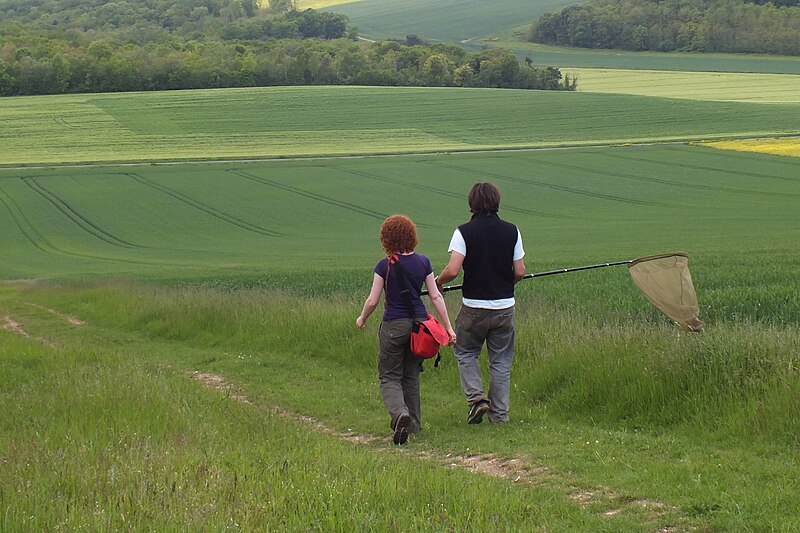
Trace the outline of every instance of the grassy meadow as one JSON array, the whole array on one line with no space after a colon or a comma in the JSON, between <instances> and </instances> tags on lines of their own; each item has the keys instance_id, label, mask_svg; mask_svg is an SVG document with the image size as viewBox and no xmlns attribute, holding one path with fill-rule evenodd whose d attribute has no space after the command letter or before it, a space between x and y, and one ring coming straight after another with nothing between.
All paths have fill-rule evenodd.
<instances>
[{"instance_id":1,"label":"grassy meadow","mask_svg":"<svg viewBox=\"0 0 800 533\"><path fill-rule=\"evenodd\" d=\"M792 531L800 529L797 470L800 425L800 282L799 159L680 143L645 145L637 142L797 134L798 103L725 102L632 95L471 90L327 88L317 87L0 99L0 251L0 469L0 531L64 530L479 531ZM421 251L441 270L453 228L467 219L466 191L476 180L494 181L503 193L501 215L521 227L529 272L686 250L706 327L700 334L683 334L648 304L622 266L528 280L518 286L517 344L510 424L469 426L452 351L445 347L443 366L422 373L423 433L401 449L392 447L375 371L377 313L362 333L353 326L381 252L376 233L384 217L401 211L417 221ZM452 316L460 306L457 292L446 295Z\"/></svg>"},{"instance_id":2,"label":"grassy meadow","mask_svg":"<svg viewBox=\"0 0 800 533\"><path fill-rule=\"evenodd\" d=\"M486 36L504 34L510 27L514 27L525 21L534 21L547 12L556 11L576 2L569 0L496 0L492 2L483 2L479 0L452 0L445 2L428 2L421 0L363 0L333 5L325 10L345 14L358 29L360 34L370 38L404 38L410 33L432 42L450 42L477 41Z\"/></svg>"}]
</instances>

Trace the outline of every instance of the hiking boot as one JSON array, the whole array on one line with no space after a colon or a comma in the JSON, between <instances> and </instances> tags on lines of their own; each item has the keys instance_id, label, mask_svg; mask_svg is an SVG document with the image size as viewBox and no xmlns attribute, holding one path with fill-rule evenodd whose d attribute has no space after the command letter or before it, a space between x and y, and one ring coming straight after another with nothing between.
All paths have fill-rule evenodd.
<instances>
[{"instance_id":1,"label":"hiking boot","mask_svg":"<svg viewBox=\"0 0 800 533\"><path fill-rule=\"evenodd\" d=\"M393 439L393 443L397 445L402 445L406 443L408 438L408 430L412 421L410 416L407 414L400 414L395 424Z\"/></svg>"},{"instance_id":2,"label":"hiking boot","mask_svg":"<svg viewBox=\"0 0 800 533\"><path fill-rule=\"evenodd\" d=\"M487 413L489 409L489 405L487 401L482 400L472 404L469 411L467 419L468 424L478 424L482 422L483 416Z\"/></svg>"}]
</instances>

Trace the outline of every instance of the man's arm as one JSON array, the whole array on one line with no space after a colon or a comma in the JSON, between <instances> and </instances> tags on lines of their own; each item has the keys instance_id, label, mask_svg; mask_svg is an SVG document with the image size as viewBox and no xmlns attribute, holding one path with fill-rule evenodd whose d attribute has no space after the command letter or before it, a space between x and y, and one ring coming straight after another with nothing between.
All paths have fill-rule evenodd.
<instances>
[{"instance_id":1,"label":"man's arm","mask_svg":"<svg viewBox=\"0 0 800 533\"><path fill-rule=\"evenodd\" d=\"M523 258L513 261L514 275L514 281L515 283L519 281L524 278L525 272L525 266Z\"/></svg>"},{"instance_id":2,"label":"man's arm","mask_svg":"<svg viewBox=\"0 0 800 533\"><path fill-rule=\"evenodd\" d=\"M458 252L454 251L451 253L450 260L446 267L444 268L436 279L436 284L440 291L445 283L449 282L456 278L460 273L465 256Z\"/></svg>"}]
</instances>

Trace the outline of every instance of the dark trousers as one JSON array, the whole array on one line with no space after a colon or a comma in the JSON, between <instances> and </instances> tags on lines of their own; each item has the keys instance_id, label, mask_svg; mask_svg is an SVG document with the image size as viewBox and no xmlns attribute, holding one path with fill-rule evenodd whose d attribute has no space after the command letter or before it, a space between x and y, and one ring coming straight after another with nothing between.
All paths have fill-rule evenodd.
<instances>
[{"instance_id":1,"label":"dark trousers","mask_svg":"<svg viewBox=\"0 0 800 533\"><path fill-rule=\"evenodd\" d=\"M409 340L413 323L413 319L397 319L382 322L379 331L379 346L378 369L380 384L380 392L386 407L391 417L391 426L393 430L397 419L402 414L410 415L412 422L409 428L409 433L418 432L421 428L420 395L420 380L419 376L422 369L419 358L411 354L409 346Z\"/></svg>"}]
</instances>

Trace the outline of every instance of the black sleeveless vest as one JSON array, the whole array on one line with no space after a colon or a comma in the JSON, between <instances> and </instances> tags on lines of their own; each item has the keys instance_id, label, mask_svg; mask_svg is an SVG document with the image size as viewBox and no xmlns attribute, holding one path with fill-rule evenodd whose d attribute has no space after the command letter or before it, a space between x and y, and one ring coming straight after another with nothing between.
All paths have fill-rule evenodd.
<instances>
[{"instance_id":1,"label":"black sleeveless vest","mask_svg":"<svg viewBox=\"0 0 800 533\"><path fill-rule=\"evenodd\" d=\"M518 231L515 225L500 219L496 213L474 214L471 221L458 227L465 241L467 251L463 264L464 274L462 292L463 296L468 299L491 300L510 298L514 296L513 252L517 241Z\"/></svg>"}]
</instances>

